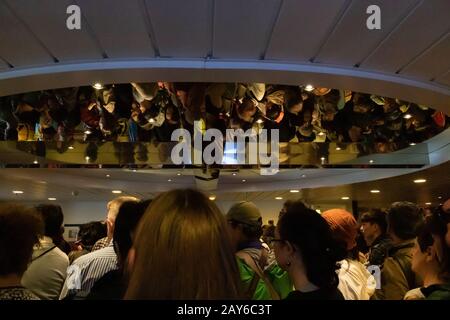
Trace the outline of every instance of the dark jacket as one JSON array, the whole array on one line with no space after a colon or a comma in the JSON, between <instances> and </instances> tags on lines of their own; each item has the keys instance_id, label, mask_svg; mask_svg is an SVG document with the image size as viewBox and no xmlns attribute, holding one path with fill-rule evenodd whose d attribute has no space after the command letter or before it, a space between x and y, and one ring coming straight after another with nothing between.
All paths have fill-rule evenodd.
<instances>
[{"instance_id":1,"label":"dark jacket","mask_svg":"<svg viewBox=\"0 0 450 320\"><path fill-rule=\"evenodd\" d=\"M382 266L386 257L388 256L388 253L392 246L392 243L390 239L385 235L381 235L375 240L370 248L368 262L369 260L369 265L375 265Z\"/></svg>"},{"instance_id":2,"label":"dark jacket","mask_svg":"<svg viewBox=\"0 0 450 320\"><path fill-rule=\"evenodd\" d=\"M432 285L425 288L421 288L422 293L423 293L426 298L426 300L450 300L450 284L445 284L437 285Z\"/></svg>"}]
</instances>

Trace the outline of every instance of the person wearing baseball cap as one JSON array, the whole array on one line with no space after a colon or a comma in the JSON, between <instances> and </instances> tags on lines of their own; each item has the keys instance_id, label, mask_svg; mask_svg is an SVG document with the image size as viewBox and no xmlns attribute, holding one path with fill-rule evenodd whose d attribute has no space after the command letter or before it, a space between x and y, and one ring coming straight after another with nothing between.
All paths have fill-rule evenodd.
<instances>
[{"instance_id":1,"label":"person wearing baseball cap","mask_svg":"<svg viewBox=\"0 0 450 320\"><path fill-rule=\"evenodd\" d=\"M260 240L263 231L262 226L262 217L260 211L254 203L246 201L242 201L235 204L231 207L226 215L232 242L235 248L241 278L247 299L259 300L276 299L284 298L292 289L292 285L286 273L279 268L276 264L269 264L270 258L269 259L270 252L265 248Z\"/></svg>"}]
</instances>

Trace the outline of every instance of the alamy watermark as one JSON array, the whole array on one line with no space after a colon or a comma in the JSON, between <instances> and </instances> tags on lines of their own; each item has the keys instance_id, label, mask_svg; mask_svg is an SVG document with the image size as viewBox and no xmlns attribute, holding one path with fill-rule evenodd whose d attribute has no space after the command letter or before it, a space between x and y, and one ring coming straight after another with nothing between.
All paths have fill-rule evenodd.
<instances>
[{"instance_id":1,"label":"alamy watermark","mask_svg":"<svg viewBox=\"0 0 450 320\"><path fill-rule=\"evenodd\" d=\"M260 169L260 175L273 175L279 172L279 129L270 129L270 144L268 140L268 129L262 129L258 132L252 128L245 131L241 129L226 129L225 148L224 147L224 138L223 134L220 130L212 128L208 129L203 133L201 129L201 123L197 121L194 124L194 138L187 129L177 129L172 132L171 140L177 142L171 152L171 160L175 165L188 164L200 165L203 163L210 165L214 164L261 165L270 167ZM203 142L210 142L204 149Z\"/></svg>"}]
</instances>

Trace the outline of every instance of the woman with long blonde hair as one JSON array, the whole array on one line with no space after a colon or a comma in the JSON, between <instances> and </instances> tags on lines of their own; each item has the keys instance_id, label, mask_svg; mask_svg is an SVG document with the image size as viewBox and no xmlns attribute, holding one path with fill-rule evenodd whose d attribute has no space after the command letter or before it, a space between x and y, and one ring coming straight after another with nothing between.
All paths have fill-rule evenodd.
<instances>
[{"instance_id":1,"label":"woman with long blonde hair","mask_svg":"<svg viewBox=\"0 0 450 320\"><path fill-rule=\"evenodd\" d=\"M240 284L238 268L231 245L225 218L215 204L199 191L188 189L169 191L158 196L152 203L139 224L132 250L129 256L130 264L130 282L124 299L235 299L240 298Z\"/></svg>"}]
</instances>

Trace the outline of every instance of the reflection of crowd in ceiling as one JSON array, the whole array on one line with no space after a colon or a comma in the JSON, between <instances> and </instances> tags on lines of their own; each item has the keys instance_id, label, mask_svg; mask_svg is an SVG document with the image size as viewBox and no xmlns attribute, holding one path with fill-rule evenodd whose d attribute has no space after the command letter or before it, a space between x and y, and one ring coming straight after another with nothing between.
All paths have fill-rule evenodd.
<instances>
[{"instance_id":1,"label":"reflection of crowd in ceiling","mask_svg":"<svg viewBox=\"0 0 450 320\"><path fill-rule=\"evenodd\" d=\"M0 140L71 142L80 133L83 141L104 141L131 142L170 141L172 130L182 127L192 131L194 122L200 119L204 129L217 128L224 132L228 128L279 129L280 142L357 142L375 152L389 152L426 140L445 129L449 122L443 113L424 106L389 98L341 90L300 86L230 83L172 83L161 82L121 84L104 86L100 85L41 91L0 98Z\"/></svg>"}]
</instances>

